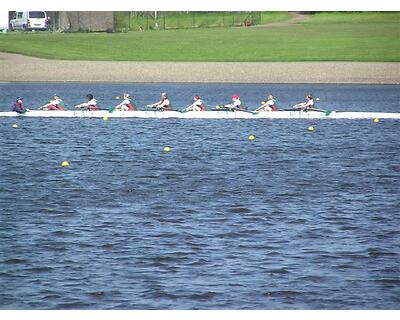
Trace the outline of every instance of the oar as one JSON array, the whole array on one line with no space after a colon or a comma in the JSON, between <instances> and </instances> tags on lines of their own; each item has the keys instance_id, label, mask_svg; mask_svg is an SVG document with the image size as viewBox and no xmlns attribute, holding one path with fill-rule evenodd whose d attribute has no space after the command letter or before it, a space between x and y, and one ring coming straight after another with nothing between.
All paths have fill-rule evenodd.
<instances>
[{"instance_id":1,"label":"oar","mask_svg":"<svg viewBox=\"0 0 400 320\"><path fill-rule=\"evenodd\" d=\"M212 108L211 111L224 111L239 112L243 112L250 113L254 115L259 113L259 111L246 110L242 109L231 109L224 106L216 106Z\"/></svg>"},{"instance_id":2,"label":"oar","mask_svg":"<svg viewBox=\"0 0 400 320\"><path fill-rule=\"evenodd\" d=\"M150 108L155 109L153 108L157 109L152 111L156 111L163 112L166 111L171 111L182 112L179 110L171 110L161 109L157 107L159 106L146 105L147 108Z\"/></svg>"},{"instance_id":3,"label":"oar","mask_svg":"<svg viewBox=\"0 0 400 320\"><path fill-rule=\"evenodd\" d=\"M151 108L153 112L154 111L157 112L161 112L164 110L157 108L157 106L150 105L146 105L146 108Z\"/></svg>"},{"instance_id":4,"label":"oar","mask_svg":"<svg viewBox=\"0 0 400 320\"><path fill-rule=\"evenodd\" d=\"M256 111L249 110L239 109L235 109L235 111L237 111L249 113L254 114L255 112Z\"/></svg>"},{"instance_id":5,"label":"oar","mask_svg":"<svg viewBox=\"0 0 400 320\"><path fill-rule=\"evenodd\" d=\"M297 104L293 106L292 105L292 110L302 110L302 107L304 107L305 103L300 103L298 104Z\"/></svg>"},{"instance_id":6,"label":"oar","mask_svg":"<svg viewBox=\"0 0 400 320\"><path fill-rule=\"evenodd\" d=\"M153 108L151 109L157 108L157 106L149 105L144 106L147 108Z\"/></svg>"},{"instance_id":7,"label":"oar","mask_svg":"<svg viewBox=\"0 0 400 320\"><path fill-rule=\"evenodd\" d=\"M317 109L313 109L309 111L314 111L321 112L325 113L326 116L328 116L333 112L334 112L333 110L329 110Z\"/></svg>"},{"instance_id":8,"label":"oar","mask_svg":"<svg viewBox=\"0 0 400 320\"><path fill-rule=\"evenodd\" d=\"M89 110L88 107L83 106L79 105L75 105L77 106L74 106L74 108L83 110L82 109L84 110L82 111L88 111Z\"/></svg>"},{"instance_id":9,"label":"oar","mask_svg":"<svg viewBox=\"0 0 400 320\"><path fill-rule=\"evenodd\" d=\"M244 112L254 114L254 111L250 110L243 109L233 108L228 110L231 110L229 111L240 112Z\"/></svg>"},{"instance_id":10,"label":"oar","mask_svg":"<svg viewBox=\"0 0 400 320\"><path fill-rule=\"evenodd\" d=\"M212 108L211 111L232 111L232 109L230 109L224 106L216 106Z\"/></svg>"},{"instance_id":11,"label":"oar","mask_svg":"<svg viewBox=\"0 0 400 320\"><path fill-rule=\"evenodd\" d=\"M282 111L302 111L306 112L313 111L325 113L326 116L328 116L333 112L332 110L316 109L308 109L304 110L298 109L293 109L291 110L285 109ZM293 108L295 107L294 105Z\"/></svg>"},{"instance_id":12,"label":"oar","mask_svg":"<svg viewBox=\"0 0 400 320\"><path fill-rule=\"evenodd\" d=\"M323 112L327 112L327 110L319 109L308 109L308 111L312 111Z\"/></svg>"},{"instance_id":13,"label":"oar","mask_svg":"<svg viewBox=\"0 0 400 320\"><path fill-rule=\"evenodd\" d=\"M181 113L184 113L189 112L194 110L187 110L188 106L187 108L185 108L181 110L173 110Z\"/></svg>"}]
</instances>

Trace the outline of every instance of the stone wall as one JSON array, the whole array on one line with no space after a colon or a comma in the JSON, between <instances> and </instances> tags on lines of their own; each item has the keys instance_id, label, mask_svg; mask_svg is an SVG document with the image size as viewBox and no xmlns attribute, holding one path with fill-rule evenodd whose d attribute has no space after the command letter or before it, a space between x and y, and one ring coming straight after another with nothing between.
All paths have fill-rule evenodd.
<instances>
[{"instance_id":1,"label":"stone wall","mask_svg":"<svg viewBox=\"0 0 400 320\"><path fill-rule=\"evenodd\" d=\"M65 32L75 32L79 31L88 32L98 32L105 31L109 32L113 31L114 27L114 16L113 12L105 11L64 11L58 13L58 31Z\"/></svg>"}]
</instances>

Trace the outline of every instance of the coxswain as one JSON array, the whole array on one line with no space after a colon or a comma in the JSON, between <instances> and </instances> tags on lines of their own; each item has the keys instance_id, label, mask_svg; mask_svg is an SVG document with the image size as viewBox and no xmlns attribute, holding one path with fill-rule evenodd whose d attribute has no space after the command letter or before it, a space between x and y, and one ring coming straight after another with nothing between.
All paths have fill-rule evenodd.
<instances>
[{"instance_id":1,"label":"coxswain","mask_svg":"<svg viewBox=\"0 0 400 320\"><path fill-rule=\"evenodd\" d=\"M39 110L53 110L62 111L64 106L64 103L60 97L56 94L54 94L50 101L45 105L39 108Z\"/></svg>"},{"instance_id":2,"label":"coxswain","mask_svg":"<svg viewBox=\"0 0 400 320\"><path fill-rule=\"evenodd\" d=\"M132 101L130 94L126 93L124 95L124 99L119 105L115 106L114 110L125 111L134 111L135 109L135 107Z\"/></svg>"},{"instance_id":3,"label":"coxswain","mask_svg":"<svg viewBox=\"0 0 400 320\"><path fill-rule=\"evenodd\" d=\"M169 99L167 93L162 93L161 96L161 100L153 104L149 105L146 107L155 108L159 111L171 111L172 109L172 107Z\"/></svg>"},{"instance_id":4,"label":"coxswain","mask_svg":"<svg viewBox=\"0 0 400 320\"><path fill-rule=\"evenodd\" d=\"M304 103L303 103L298 104L292 107L295 109L296 109L304 111L310 110L314 110L314 102L312 94L308 94L305 96L306 100Z\"/></svg>"},{"instance_id":5,"label":"coxswain","mask_svg":"<svg viewBox=\"0 0 400 320\"><path fill-rule=\"evenodd\" d=\"M185 111L206 111L206 108L204 107L202 99L197 95L196 94L193 98L194 101L193 104L188 107L183 110Z\"/></svg>"},{"instance_id":6,"label":"coxswain","mask_svg":"<svg viewBox=\"0 0 400 320\"><path fill-rule=\"evenodd\" d=\"M30 111L30 110L24 107L23 104L23 99L22 97L18 97L16 100L16 101L13 106L12 111L16 112L20 114L24 114L25 112Z\"/></svg>"},{"instance_id":7,"label":"coxswain","mask_svg":"<svg viewBox=\"0 0 400 320\"><path fill-rule=\"evenodd\" d=\"M276 101L273 96L273 95L270 94L267 98L267 99L266 103L264 100L261 104L260 107L255 110L256 111L277 111L276 102Z\"/></svg>"},{"instance_id":8,"label":"coxswain","mask_svg":"<svg viewBox=\"0 0 400 320\"><path fill-rule=\"evenodd\" d=\"M88 101L75 106L75 108L81 108L85 110L94 111L99 110L98 105L97 107L97 102L93 95L92 94L89 94L86 96L87 100Z\"/></svg>"},{"instance_id":9,"label":"coxswain","mask_svg":"<svg viewBox=\"0 0 400 320\"><path fill-rule=\"evenodd\" d=\"M230 110L231 111L239 110L243 110L244 109L241 103L240 98L238 95L231 95L232 103L225 105L224 108L226 108Z\"/></svg>"}]
</instances>

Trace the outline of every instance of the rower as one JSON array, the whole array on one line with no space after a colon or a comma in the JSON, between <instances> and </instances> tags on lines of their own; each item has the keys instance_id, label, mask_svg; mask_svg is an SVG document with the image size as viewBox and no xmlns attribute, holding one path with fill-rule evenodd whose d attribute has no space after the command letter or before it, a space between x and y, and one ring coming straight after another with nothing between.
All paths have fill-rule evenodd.
<instances>
[{"instance_id":1,"label":"rower","mask_svg":"<svg viewBox=\"0 0 400 320\"><path fill-rule=\"evenodd\" d=\"M239 110L243 110L244 109L241 104L240 97L237 95L233 95L231 96L232 102L233 103L223 106L231 111Z\"/></svg>"},{"instance_id":2,"label":"rower","mask_svg":"<svg viewBox=\"0 0 400 320\"><path fill-rule=\"evenodd\" d=\"M49 102L49 103L46 104L39 108L39 110L51 110L62 111L64 106L64 103L60 97L56 94L54 94Z\"/></svg>"},{"instance_id":3,"label":"rower","mask_svg":"<svg viewBox=\"0 0 400 320\"><path fill-rule=\"evenodd\" d=\"M115 110L124 111L133 111L135 110L134 105L131 98L130 94L126 93L124 95L124 99L119 105L115 106Z\"/></svg>"},{"instance_id":4,"label":"rower","mask_svg":"<svg viewBox=\"0 0 400 320\"><path fill-rule=\"evenodd\" d=\"M193 104L183 110L186 111L206 111L206 109L203 104L203 102L200 97L201 96L195 95L193 98L194 101Z\"/></svg>"},{"instance_id":5,"label":"rower","mask_svg":"<svg viewBox=\"0 0 400 320\"><path fill-rule=\"evenodd\" d=\"M267 100L266 102L262 102L259 108L258 108L254 111L277 111L276 102L276 101L273 96L273 95L270 94L267 98Z\"/></svg>"},{"instance_id":6,"label":"rower","mask_svg":"<svg viewBox=\"0 0 400 320\"><path fill-rule=\"evenodd\" d=\"M86 96L87 100L88 101L75 106L75 108L83 108L81 109L92 111L99 110L97 105L97 101L92 94L89 94Z\"/></svg>"},{"instance_id":7,"label":"rower","mask_svg":"<svg viewBox=\"0 0 400 320\"><path fill-rule=\"evenodd\" d=\"M161 100L153 104L149 105L146 106L148 107L155 108L159 111L172 111L172 107L169 99L167 93L162 93L161 96Z\"/></svg>"},{"instance_id":8,"label":"rower","mask_svg":"<svg viewBox=\"0 0 400 320\"><path fill-rule=\"evenodd\" d=\"M12 111L17 112L19 114L23 114L30 110L24 107L23 104L23 99L22 97L18 97L16 100L16 102L14 103Z\"/></svg>"},{"instance_id":9,"label":"rower","mask_svg":"<svg viewBox=\"0 0 400 320\"><path fill-rule=\"evenodd\" d=\"M313 110L314 110L314 102L312 94L308 94L304 97L306 98L306 102L298 104L292 107L295 109L298 109L302 111Z\"/></svg>"}]
</instances>

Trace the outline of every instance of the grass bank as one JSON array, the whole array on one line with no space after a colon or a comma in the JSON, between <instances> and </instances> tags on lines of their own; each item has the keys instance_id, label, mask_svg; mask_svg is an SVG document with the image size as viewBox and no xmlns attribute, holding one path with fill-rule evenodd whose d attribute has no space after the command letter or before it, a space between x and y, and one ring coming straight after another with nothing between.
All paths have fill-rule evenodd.
<instances>
[{"instance_id":1,"label":"grass bank","mask_svg":"<svg viewBox=\"0 0 400 320\"><path fill-rule=\"evenodd\" d=\"M53 59L76 60L135 61L220 61L249 62L328 61L359 61L396 62L400 61L400 13L318 13L302 23L265 28L230 28L194 29L136 32L107 34L108 33L65 33L12 33L0 35L0 51Z\"/></svg>"}]
</instances>

